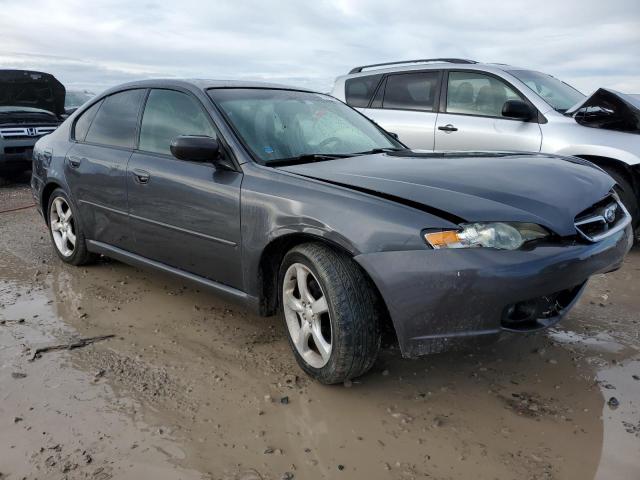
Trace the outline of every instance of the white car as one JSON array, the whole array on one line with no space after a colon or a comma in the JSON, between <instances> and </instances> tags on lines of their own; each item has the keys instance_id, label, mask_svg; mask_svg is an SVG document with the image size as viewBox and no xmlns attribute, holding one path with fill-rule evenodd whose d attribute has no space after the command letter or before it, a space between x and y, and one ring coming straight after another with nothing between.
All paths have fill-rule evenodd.
<instances>
[{"instance_id":1,"label":"white car","mask_svg":"<svg viewBox=\"0 0 640 480\"><path fill-rule=\"evenodd\" d=\"M580 157L591 161L605 170L616 180L618 192L631 214L636 229L640 220L639 200L640 192L640 97L601 88L588 97L569 85L547 74L502 64L479 63L471 60L448 58L404 61L355 67L346 75L337 78L332 92L333 96L358 109L385 129L398 135L400 140L411 148L442 151L528 151Z\"/></svg>"}]
</instances>

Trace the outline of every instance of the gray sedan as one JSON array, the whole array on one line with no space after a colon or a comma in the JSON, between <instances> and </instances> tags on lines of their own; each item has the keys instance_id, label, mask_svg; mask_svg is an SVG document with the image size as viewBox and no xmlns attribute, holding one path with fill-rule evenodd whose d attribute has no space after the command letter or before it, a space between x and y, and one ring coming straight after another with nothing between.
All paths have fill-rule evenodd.
<instances>
[{"instance_id":1,"label":"gray sedan","mask_svg":"<svg viewBox=\"0 0 640 480\"><path fill-rule=\"evenodd\" d=\"M38 141L35 149L32 188L51 235L53 247L62 261L75 265L86 264L100 254L169 273L208 288L263 315L282 314L293 351L301 368L323 383L337 383L364 374L374 364L384 330L395 332L403 356L412 357L448 349L468 338L495 339L504 331L531 332L557 323L576 301L591 275L617 269L631 245L630 216L613 191L613 179L588 161L537 154L439 154L414 152L352 108L327 95L274 85L234 82L160 80L131 83L114 88L87 102L53 133Z\"/></svg>"}]
</instances>

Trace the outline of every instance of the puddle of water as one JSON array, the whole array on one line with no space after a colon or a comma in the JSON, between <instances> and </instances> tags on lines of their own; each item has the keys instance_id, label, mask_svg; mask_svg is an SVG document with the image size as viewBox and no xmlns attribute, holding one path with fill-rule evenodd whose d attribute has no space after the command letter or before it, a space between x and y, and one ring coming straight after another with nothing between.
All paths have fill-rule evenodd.
<instances>
[{"instance_id":1,"label":"puddle of water","mask_svg":"<svg viewBox=\"0 0 640 480\"><path fill-rule=\"evenodd\" d=\"M599 351L609 353L619 353L625 350L627 347L605 332L599 332L589 336L572 331L553 329L548 330L548 336L560 344L578 345L595 351Z\"/></svg>"},{"instance_id":2,"label":"puddle of water","mask_svg":"<svg viewBox=\"0 0 640 480\"><path fill-rule=\"evenodd\" d=\"M112 478L135 479L144 478L173 479L177 478L192 479L203 478L199 472L180 467L177 462L186 456L173 438L158 433L146 424L139 413L143 409L136 399L115 393L109 384L88 370L74 367L71 361L74 352L49 352L31 363L28 349L40 345L63 343L79 333L56 314L56 299L48 288L37 289L6 280L0 280L0 320L10 321L0 328L0 422L0 444L1 472L11 478L86 478L107 479ZM61 309L66 311L71 305L62 305Z\"/></svg>"},{"instance_id":3,"label":"puddle of water","mask_svg":"<svg viewBox=\"0 0 640 480\"><path fill-rule=\"evenodd\" d=\"M607 480L614 478L620 480L637 480L640 476L640 407L638 403L640 396L640 381L634 379L633 374L640 379L640 357L638 357L599 371L597 377L600 384L605 402L602 413L602 417L604 424L604 438L602 456L595 479Z\"/></svg>"}]
</instances>

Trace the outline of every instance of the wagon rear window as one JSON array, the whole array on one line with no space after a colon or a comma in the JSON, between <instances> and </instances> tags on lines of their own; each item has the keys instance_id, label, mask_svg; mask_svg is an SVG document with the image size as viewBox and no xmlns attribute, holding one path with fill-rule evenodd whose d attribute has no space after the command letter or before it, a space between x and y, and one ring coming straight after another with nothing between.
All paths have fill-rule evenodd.
<instances>
[{"instance_id":1,"label":"wagon rear window","mask_svg":"<svg viewBox=\"0 0 640 480\"><path fill-rule=\"evenodd\" d=\"M348 104L354 107L367 107L373 95L382 75L376 75L372 76L357 77L345 81L345 95L347 104Z\"/></svg>"}]
</instances>

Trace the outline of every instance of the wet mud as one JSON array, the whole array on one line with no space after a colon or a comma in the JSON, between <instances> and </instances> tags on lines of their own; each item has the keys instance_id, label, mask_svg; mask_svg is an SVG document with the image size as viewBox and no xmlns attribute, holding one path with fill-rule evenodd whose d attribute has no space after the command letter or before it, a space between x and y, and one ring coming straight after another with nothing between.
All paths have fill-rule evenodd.
<instances>
[{"instance_id":1,"label":"wet mud","mask_svg":"<svg viewBox=\"0 0 640 480\"><path fill-rule=\"evenodd\" d=\"M280 317L262 319L171 277L106 260L80 269L65 265L55 257L44 223L33 208L0 214L0 478L17 479L383 479L640 479L640 249L633 249L619 272L594 277L575 310L555 328L536 335L508 335L490 347L436 355L411 361L401 359L397 348L386 348L371 373L344 386L325 387L307 378L293 361ZM0 187L0 205L7 208L31 203L30 193L22 184ZM115 335L73 350L51 350L34 357L35 349L103 335Z\"/></svg>"}]
</instances>

